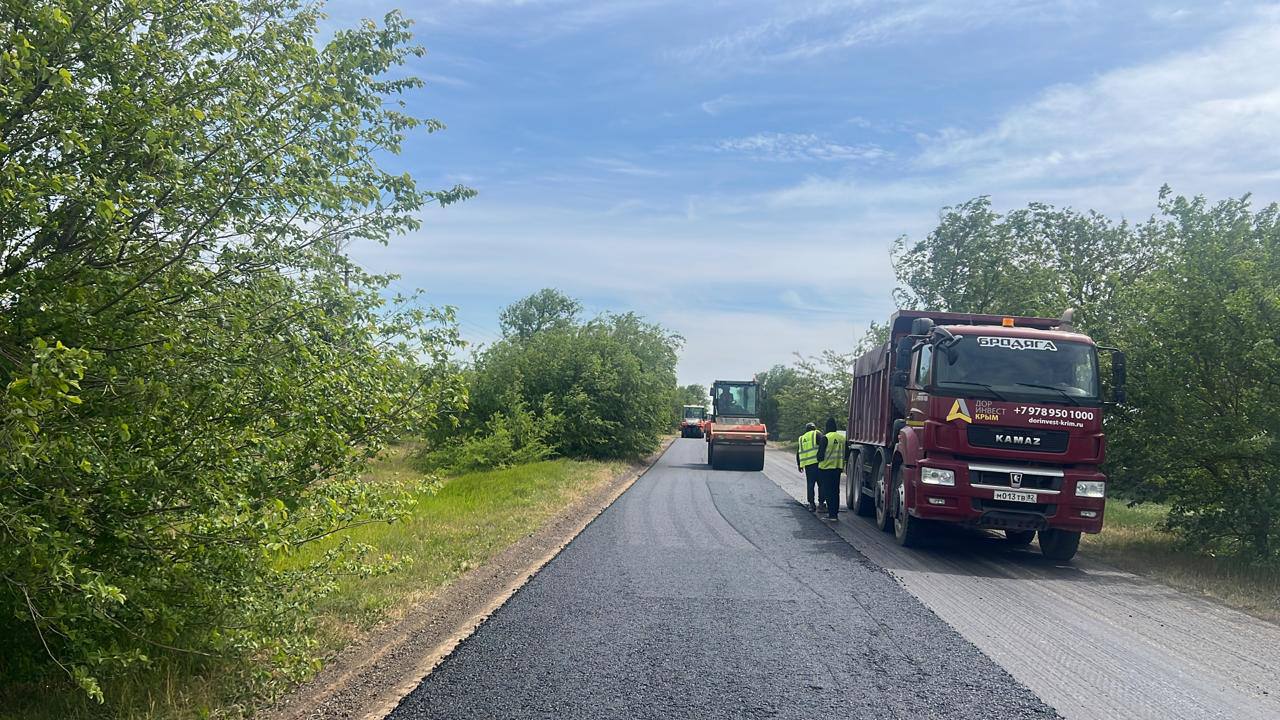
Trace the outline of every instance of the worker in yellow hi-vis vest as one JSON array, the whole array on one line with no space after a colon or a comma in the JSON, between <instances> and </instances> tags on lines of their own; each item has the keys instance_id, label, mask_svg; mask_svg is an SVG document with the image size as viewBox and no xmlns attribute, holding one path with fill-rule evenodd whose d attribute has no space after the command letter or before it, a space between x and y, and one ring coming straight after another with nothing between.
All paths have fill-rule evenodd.
<instances>
[{"instance_id":1,"label":"worker in yellow hi-vis vest","mask_svg":"<svg viewBox=\"0 0 1280 720\"><path fill-rule=\"evenodd\" d=\"M838 521L839 493L840 477L845 465L845 452L846 448L845 433L837 430L835 418L827 418L825 441L819 451L819 465L822 481L822 492L827 505L827 521Z\"/></svg>"},{"instance_id":2,"label":"worker in yellow hi-vis vest","mask_svg":"<svg viewBox=\"0 0 1280 720\"><path fill-rule=\"evenodd\" d=\"M821 472L818 466L819 460L819 442L825 443L825 436L818 432L815 424L811 422L806 424L804 433L799 437L797 445L797 467L806 477L808 507L811 512L818 510L815 501L815 489L820 489Z\"/></svg>"}]
</instances>

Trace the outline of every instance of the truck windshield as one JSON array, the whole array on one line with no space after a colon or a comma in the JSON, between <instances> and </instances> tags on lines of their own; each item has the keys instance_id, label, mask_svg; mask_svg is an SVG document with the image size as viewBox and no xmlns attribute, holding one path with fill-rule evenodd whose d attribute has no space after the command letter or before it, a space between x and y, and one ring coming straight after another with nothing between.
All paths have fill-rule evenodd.
<instances>
[{"instance_id":1,"label":"truck windshield","mask_svg":"<svg viewBox=\"0 0 1280 720\"><path fill-rule=\"evenodd\" d=\"M1099 397L1097 358L1095 347L1084 343L966 335L955 345L956 357L954 364L949 363L946 352L934 353L936 365L934 384L941 391L950 390L960 394L982 394L983 390L989 388L992 396L1049 403L1076 404L1098 403Z\"/></svg>"},{"instance_id":2,"label":"truck windshield","mask_svg":"<svg viewBox=\"0 0 1280 720\"><path fill-rule=\"evenodd\" d=\"M699 407L684 407L684 419L693 419L702 420L705 416L705 408Z\"/></svg>"},{"instance_id":3,"label":"truck windshield","mask_svg":"<svg viewBox=\"0 0 1280 720\"><path fill-rule=\"evenodd\" d=\"M716 415L748 417L756 417L758 410L758 388L754 385L716 385L714 400Z\"/></svg>"}]
</instances>

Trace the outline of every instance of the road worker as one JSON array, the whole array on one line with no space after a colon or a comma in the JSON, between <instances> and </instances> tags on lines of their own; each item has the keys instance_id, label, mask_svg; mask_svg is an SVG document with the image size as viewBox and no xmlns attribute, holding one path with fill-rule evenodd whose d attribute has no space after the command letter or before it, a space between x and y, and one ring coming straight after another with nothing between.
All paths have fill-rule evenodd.
<instances>
[{"instance_id":1,"label":"road worker","mask_svg":"<svg viewBox=\"0 0 1280 720\"><path fill-rule=\"evenodd\" d=\"M845 454L846 444L844 431L838 431L835 419L829 417L826 422L825 442L819 449L819 466L821 473L821 486L822 498L826 501L827 509L826 519L833 522L838 519L840 477L845 465Z\"/></svg>"},{"instance_id":2,"label":"road worker","mask_svg":"<svg viewBox=\"0 0 1280 720\"><path fill-rule=\"evenodd\" d=\"M809 511L813 512L818 509L815 503L815 489L819 490L819 499L821 499L820 483L821 473L818 463L819 443L825 444L826 439L824 435L818 431L814 423L810 422L805 425L805 432L799 437L797 445L797 467L806 477L807 498Z\"/></svg>"},{"instance_id":3,"label":"road worker","mask_svg":"<svg viewBox=\"0 0 1280 720\"><path fill-rule=\"evenodd\" d=\"M722 388L716 407L717 414L735 415L739 415L744 412L743 408L736 402L731 391L727 388Z\"/></svg>"}]
</instances>

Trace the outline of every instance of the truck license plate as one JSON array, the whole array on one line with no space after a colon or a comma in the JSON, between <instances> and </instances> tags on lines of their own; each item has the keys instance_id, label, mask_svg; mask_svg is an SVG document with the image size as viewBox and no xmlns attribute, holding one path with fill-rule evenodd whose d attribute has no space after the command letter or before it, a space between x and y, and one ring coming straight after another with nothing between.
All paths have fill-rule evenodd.
<instances>
[{"instance_id":1,"label":"truck license plate","mask_svg":"<svg viewBox=\"0 0 1280 720\"><path fill-rule=\"evenodd\" d=\"M999 500L1029 503L1037 503L1037 494L1028 492L1019 492L1000 490L994 490L994 499Z\"/></svg>"}]
</instances>

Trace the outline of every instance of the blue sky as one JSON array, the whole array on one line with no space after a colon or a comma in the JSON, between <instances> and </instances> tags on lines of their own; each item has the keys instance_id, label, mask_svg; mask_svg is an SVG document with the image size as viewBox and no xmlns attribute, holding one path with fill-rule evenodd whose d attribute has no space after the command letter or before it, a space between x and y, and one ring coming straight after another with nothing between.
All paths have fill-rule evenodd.
<instances>
[{"instance_id":1,"label":"blue sky","mask_svg":"<svg viewBox=\"0 0 1280 720\"><path fill-rule=\"evenodd\" d=\"M1217 198L1251 192L1262 202L1277 199L1280 180L1280 9L1261 3L964 1L870 2L666 2L662 0L460 0L417 7L378 0L338 0L327 5L332 24L345 25L401 6L429 53L410 68L429 84L409 100L413 111L446 122L444 133L415 136L388 166L409 171L426 187L468 183L481 194L465 204L425 212L421 231L381 246L356 247L354 255L372 270L399 272L401 287L426 289L429 303L458 305L464 334L473 343L494 340L499 308L541 287L554 286L584 301L590 311L633 309L686 337L679 370L683 383L741 376L804 353L849 349L868 324L893 310L889 246L895 237L927 234L942 208L987 193L1000 209L1038 200L1142 220L1152 213L1160 185Z\"/></svg>"}]
</instances>

